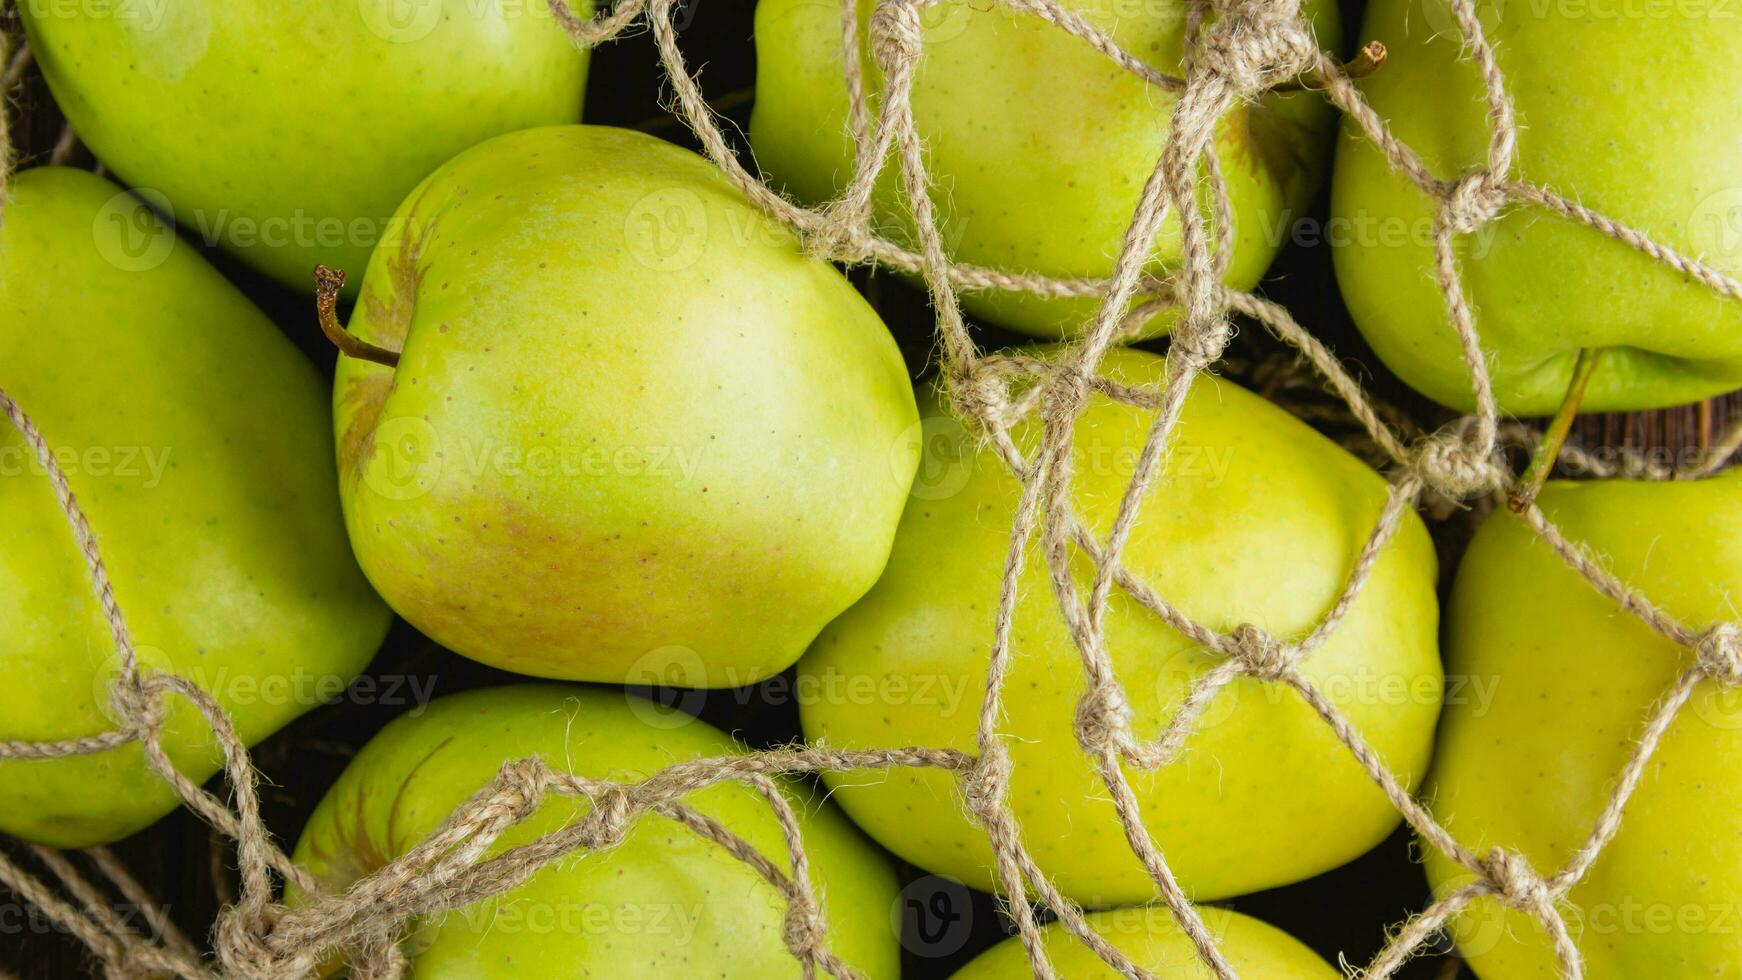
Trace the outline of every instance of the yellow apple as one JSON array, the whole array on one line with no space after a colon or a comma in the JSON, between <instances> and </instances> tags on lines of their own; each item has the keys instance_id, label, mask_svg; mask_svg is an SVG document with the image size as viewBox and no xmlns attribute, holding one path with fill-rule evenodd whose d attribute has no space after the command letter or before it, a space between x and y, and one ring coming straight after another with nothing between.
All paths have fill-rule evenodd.
<instances>
[{"instance_id":1,"label":"yellow apple","mask_svg":"<svg viewBox=\"0 0 1742 980\"><path fill-rule=\"evenodd\" d=\"M444 160L489 137L529 127L578 121L584 99L588 57L567 39L543 0L96 0L30 0L18 6L38 61L59 105L95 154L129 184L152 192L152 203L208 244L221 246L304 295L316 262L360 272L376 242L391 237L390 214L406 193ZM591 4L575 0L572 11L586 17Z\"/></svg>"},{"instance_id":2,"label":"yellow apple","mask_svg":"<svg viewBox=\"0 0 1742 980\"><path fill-rule=\"evenodd\" d=\"M507 670L560 679L725 687L749 684L789 667L826 623L870 588L884 564L917 460L914 400L900 352L876 313L832 266L806 256L793 235L755 207L706 159L641 132L575 125L523 131L480 144L436 171L401 205L398 239L375 250L350 332L400 355L395 367L344 356L335 378L334 411L345 518L362 567L385 599L412 624L456 652Z\"/></svg>"},{"instance_id":3,"label":"yellow apple","mask_svg":"<svg viewBox=\"0 0 1742 980\"><path fill-rule=\"evenodd\" d=\"M1476 8L1518 118L1515 166L1505 177L1543 185L1734 277L1742 272L1742 119L1730 97L1742 81L1742 17L1724 1L1539 3L1478 0ZM1580 349L1603 350L1583 405L1589 412L1645 409L1690 402L1742 387L1742 304L1608 236L1539 207L1519 205L1501 213L1496 222L1457 240L1456 247L1500 409L1517 415L1550 414L1561 401ZM1346 117L1331 180L1337 280L1356 324L1385 364L1421 393L1457 409L1473 408L1473 392L1442 292L1436 282L1432 235L1437 201L1395 170L1352 120ZM1480 73L1446 0L1373 0L1362 33L1387 45L1389 59L1361 87L1375 110L1439 180L1457 181L1485 166L1491 130Z\"/></svg>"},{"instance_id":4,"label":"yellow apple","mask_svg":"<svg viewBox=\"0 0 1742 980\"><path fill-rule=\"evenodd\" d=\"M1257 919L1220 908L1208 907L1199 910L1205 924L1230 964L1241 976L1262 980L1334 980L1340 976L1314 952L1288 934ZM1143 906L1094 912L1085 917L1089 925L1139 967L1168 980L1196 980L1213 976L1165 906ZM1080 980L1118 977L1118 973L1056 921L1042 928L1047 957L1060 976ZM1033 975L1026 952L1018 938L1011 938L980 955L955 974L952 980L1019 980Z\"/></svg>"},{"instance_id":5,"label":"yellow apple","mask_svg":"<svg viewBox=\"0 0 1742 980\"><path fill-rule=\"evenodd\" d=\"M800 965L783 942L785 900L758 872L685 826L655 813L634 816L621 845L558 860L503 894L429 919L403 944L417 976L426 978L711 976L731 978L800 977ZM294 855L324 889L336 892L416 845L510 761L539 755L554 769L594 778L632 782L674 763L742 751L727 735L699 721L677 726L656 707L622 693L586 686L523 685L473 691L436 700L421 713L397 718L364 747L310 816ZM791 786L832 953L873 979L898 975L899 942L889 922L898 884L885 859L828 804ZM688 795L681 801L719 822L790 874L784 838L769 803L747 784L726 781ZM573 823L589 809L585 800L554 796L492 845L492 855Z\"/></svg>"},{"instance_id":6,"label":"yellow apple","mask_svg":"<svg viewBox=\"0 0 1742 980\"><path fill-rule=\"evenodd\" d=\"M72 169L39 167L12 180L0 241L0 385L22 405L48 443L93 531L144 671L176 673L212 694L250 745L342 692L375 653L392 618L358 569L342 529L328 415L317 371L260 311L136 198L98 176ZM8 638L0 662L0 729L8 740L55 741L113 731L122 719L113 710L110 691L122 665L82 553L31 446L0 419L0 631ZM0 832L59 847L89 847L132 835L181 803L134 743L97 754L0 762ZM218 770L223 760L208 724L190 705L172 697L161 744L177 768L199 782Z\"/></svg>"},{"instance_id":7,"label":"yellow apple","mask_svg":"<svg viewBox=\"0 0 1742 980\"><path fill-rule=\"evenodd\" d=\"M1388 495L1379 475L1283 411L1233 384L1206 376L1193 384L1161 476L1152 486L1123 560L1129 570L1199 622L1225 631L1249 622L1282 639L1303 637L1332 609ZM800 682L818 693L800 705L806 735L844 749L937 744L973 752L980 697L1019 485L989 449L982 449L927 400L930 465L904 515L889 566L871 592L826 629L800 664ZM1148 828L1188 891L1205 900L1297 881L1343 863L1382 841L1399 820L1390 803L1312 709L1292 690L1245 676L1222 690L1180 759L1157 771L1129 773ZM1032 855L1068 896L1089 904L1147 903L1157 891L1119 829L1107 792L1077 740L1073 721L1085 680L1041 557L1032 553L1021 580L1001 722L1015 770L1008 798ZM1421 520L1408 512L1344 622L1299 668L1325 691L1394 771L1413 782L1426 768L1441 697L1434 553ZM901 771L830 776L835 798L873 838L915 865L988 889L994 884L991 848L946 773ZM1220 660L1121 596L1106 614L1107 647L1132 703L1138 738L1155 738L1191 682ZM1096 397L1075 427L1075 504L1092 532L1104 538L1154 414ZM1127 384L1155 384L1165 370L1162 358L1126 349L1103 362L1105 376ZM1016 437L1032 446L1038 425L1030 419Z\"/></svg>"},{"instance_id":8,"label":"yellow apple","mask_svg":"<svg viewBox=\"0 0 1742 980\"><path fill-rule=\"evenodd\" d=\"M912 97L916 125L925 145L943 234L952 258L1012 272L1062 277L1109 277L1145 182L1162 151L1177 95L1140 79L1055 25L1003 5L949 1L925 10L924 47ZM756 9L757 95L749 134L758 162L776 184L807 204L836 198L854 171L838 0L761 0ZM1235 231L1226 282L1247 289L1263 274L1321 181L1335 117L1318 94L1268 94L1240 103L1219 124L1214 144L1226 181ZM1186 3L1068 0L1062 5L1159 70L1178 74L1182 64ZM962 296L968 312L1035 336L1054 338L1077 332L1099 306L1095 298L1057 300L1016 292L981 291ZM910 210L891 159L875 199L877 223L885 234L912 243ZM1341 41L1335 3L1311 0L1305 6L1321 44L1334 51ZM1154 244L1151 269L1159 274L1178 264L1181 254L1179 223L1171 217ZM860 0L859 19L863 73L874 101L883 81L869 51L870 0ZM1158 317L1148 328L1153 335L1171 328L1172 317Z\"/></svg>"},{"instance_id":9,"label":"yellow apple","mask_svg":"<svg viewBox=\"0 0 1742 980\"><path fill-rule=\"evenodd\" d=\"M1478 857L1497 847L1520 854L1541 877L1557 873L1588 837L1657 702L1692 663L1693 653L1662 637L1592 588L1519 519L1498 511L1478 532L1460 566L1447 616L1447 667L1454 674L1492 679L1492 703L1451 704L1445 714L1428 794L1437 817ZM1688 703L1665 733L1613 838L1586 876L1561 903L1592 980L1732 977L1742 968L1742 780L1742 695L1710 678L1699 681ZM1742 588L1742 471L1700 481L1549 483L1539 504L1571 540L1584 542L1612 573L1693 629L1738 619L1735 597ZM1549 937L1533 919L1490 898L1479 899L1452 930L1462 953L1484 980L1509 980L1556 975ZM1472 873L1429 847L1428 873L1441 892L1475 880Z\"/></svg>"}]
</instances>

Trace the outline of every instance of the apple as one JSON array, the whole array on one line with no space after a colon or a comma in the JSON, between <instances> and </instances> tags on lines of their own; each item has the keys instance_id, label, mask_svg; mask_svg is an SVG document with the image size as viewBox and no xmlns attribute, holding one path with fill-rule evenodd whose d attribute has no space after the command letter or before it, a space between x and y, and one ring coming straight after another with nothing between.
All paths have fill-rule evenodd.
<instances>
[{"instance_id":1,"label":"apple","mask_svg":"<svg viewBox=\"0 0 1742 980\"><path fill-rule=\"evenodd\" d=\"M1196 380L1180 417L1178 436L1124 552L1125 567L1195 620L1225 631L1249 622L1282 639L1303 637L1334 605L1388 495L1378 474L1281 410L1229 382ZM808 738L845 749L931 744L972 752L994 618L1019 487L998 459L950 421L934 398L925 404L928 456L886 571L873 590L825 630L800 664L801 718ZM1129 772L1148 827L1187 892L1208 900L1292 882L1343 864L1385 838L1399 817L1329 728L1291 689L1242 676L1221 691L1178 760L1159 770ZM1085 686L1079 653L1070 639L1040 554L1031 553L1021 579L1001 721L1015 771L1007 798L1033 857L1067 896L1089 905L1143 903L1157 891L1126 843L1107 793L1076 737L1073 720ZM1420 518L1408 512L1344 622L1299 668L1325 691L1395 773L1412 782L1426 767L1441 696L1434 552ZM878 842L918 866L989 890L995 882L991 849L947 774L899 770L875 776L829 774L836 800ZM1115 597L1106 616L1107 647L1130 700L1138 738L1157 737L1192 681L1219 661L1125 597ZM1154 415L1097 397L1076 425L1074 502L1087 527L1104 540ZM1123 349L1102 362L1105 376L1125 384L1154 386L1165 372L1162 358ZM1033 446L1039 425L1031 417L1017 432L1018 443Z\"/></svg>"},{"instance_id":2,"label":"apple","mask_svg":"<svg viewBox=\"0 0 1742 980\"><path fill-rule=\"evenodd\" d=\"M342 531L326 406L318 374L267 318L135 198L100 177L70 169L35 169L13 179L0 241L0 383L40 429L91 526L146 672L174 672L203 687L227 709L243 739L251 744L343 690L379 646L391 617L358 570ZM20 434L0 426L0 524L6 528L0 563L0 625L7 638L0 710L6 739L54 741L112 731L120 720L110 706L110 689L121 665L81 554L42 465ZM58 847L84 847L124 838L178 806L178 797L148 766L137 743L93 755L0 763L0 832ZM197 782L218 770L222 758L206 724L189 705L174 699L162 742L176 766Z\"/></svg>"},{"instance_id":3,"label":"apple","mask_svg":"<svg viewBox=\"0 0 1742 980\"><path fill-rule=\"evenodd\" d=\"M1734 277L1742 273L1742 121L1729 101L1742 75L1742 23L1703 4L1607 8L1598 4L1511 5L1484 0L1476 5L1516 110L1519 132L1511 179L1541 184ZM1583 406L1587 412L1647 409L1694 401L1742 386L1742 306L1622 243L1537 207L1519 205L1503 210L1495 223L1455 240L1464 281L1501 410L1518 415L1548 415L1566 393L1579 349L1603 350ZM1332 211L1337 279L1357 326L1385 364L1417 390L1454 409L1472 409L1473 392L1435 275L1432 236L1437 203L1390 167L1375 146L1346 119L1333 172ZM1454 181L1485 167L1490 130L1477 66L1462 53L1462 35L1445 0L1374 0L1362 35L1384 42L1390 54L1385 66L1361 84L1376 112L1441 180Z\"/></svg>"},{"instance_id":4,"label":"apple","mask_svg":"<svg viewBox=\"0 0 1742 980\"><path fill-rule=\"evenodd\" d=\"M208 245L220 245L299 293L307 290L315 263L361 271L376 241L391 234L387 220L404 195L437 165L488 137L528 127L580 119L588 58L569 41L543 0L512 4L469 0L304 0L186 0L90 4L67 0L34 0L19 6L33 49L57 102L97 157ZM575 13L586 16L591 4L576 0Z\"/></svg>"},{"instance_id":5,"label":"apple","mask_svg":"<svg viewBox=\"0 0 1742 980\"><path fill-rule=\"evenodd\" d=\"M350 330L357 339L398 353L397 367L341 357L334 394L342 498L352 541L365 572L391 605L426 634L461 654L514 672L563 679L713 687L747 685L789 667L824 625L870 588L883 567L918 459L916 408L901 356L882 322L844 278L746 200L709 161L640 132L575 125L532 130L487 141L440 168L409 197L396 218L402 236L376 250Z\"/></svg>"},{"instance_id":6,"label":"apple","mask_svg":"<svg viewBox=\"0 0 1742 980\"><path fill-rule=\"evenodd\" d=\"M949 2L925 8L922 54L912 98L917 129L925 144L941 229L953 259L1014 272L1061 277L1109 277L1141 194L1165 141L1176 95L1138 78L1052 23L998 5ZM759 77L749 136L759 164L775 183L801 201L816 204L837 198L854 172L854 151L843 68L840 4L831 0L760 0L755 19ZM1241 290L1256 284L1319 185L1330 146L1334 115L1319 95L1270 93L1242 103L1223 118L1214 141L1231 202L1235 235L1225 281ZM1067 0L1063 5L1158 69L1181 72L1186 4L1134 4L1120 0ZM1031 335L1054 338L1075 334L1094 315L1098 299L1048 299L1017 292L964 292L963 305L972 314ZM876 220L885 236L912 243L911 217L892 158L875 195ZM1305 4L1321 44L1335 51L1341 41L1336 4L1311 0ZM1181 253L1178 218L1170 218L1154 244L1152 268L1159 274L1179 263ZM859 33L866 86L875 100L882 78L869 52L870 0L860 0ZM1172 328L1169 314L1148 324L1150 337Z\"/></svg>"},{"instance_id":7,"label":"apple","mask_svg":"<svg viewBox=\"0 0 1742 980\"><path fill-rule=\"evenodd\" d=\"M781 939L786 902L775 888L724 848L665 816L645 812L634 817L620 846L556 861L510 892L428 919L404 945L417 975L430 977L639 976L799 977L801 968ZM509 762L539 755L554 769L592 778L633 782L677 762L742 752L727 734L629 695L594 687L528 684L467 692L438 699L421 713L398 718L366 744L311 814L293 856L325 890L336 892L414 847ZM872 979L898 976L899 938L889 925L899 885L885 858L824 801L788 785L788 799L798 811L815 890L828 926L825 942L828 950ZM746 784L727 781L689 794L680 800L740 836L787 874L791 869L784 838L768 801ZM588 811L587 801L553 795L524 822L506 831L487 852L493 855L571 824Z\"/></svg>"},{"instance_id":8,"label":"apple","mask_svg":"<svg viewBox=\"0 0 1742 980\"><path fill-rule=\"evenodd\" d=\"M1453 701L1446 710L1427 796L1439 821L1479 857L1498 847L1522 856L1540 877L1553 876L1587 838L1659 700L1693 663L1694 653L1664 638L1597 592L1520 519L1498 510L1478 531L1458 571L1447 615L1447 667L1450 674L1491 679L1492 703ZM1559 902L1592 979L1725 976L1742 960L1742 933L1735 919L1742 896L1742 785L1733 776L1742 760L1742 701L1734 690L1706 677L1664 734L1613 838L1582 881ZM1610 572L1693 630L1736 619L1735 595L1742 586L1742 474L1733 470L1706 480L1668 483L1622 481L1551 482L1539 497L1540 506L1568 539L1584 543ZM1556 975L1555 958L1548 936L1533 918L1490 897L1479 899L1453 927L1462 953L1484 980ZM1441 892L1477 880L1435 848L1426 848L1429 876Z\"/></svg>"},{"instance_id":9,"label":"apple","mask_svg":"<svg viewBox=\"0 0 1742 980\"><path fill-rule=\"evenodd\" d=\"M1274 980L1333 980L1341 976L1310 949L1290 935L1255 918L1220 908L1209 907L1199 910L1205 924L1230 964L1241 976ZM1085 917L1088 924L1139 967L1169 980L1196 980L1214 975L1200 960L1189 938L1179 929L1166 906L1141 906L1090 913ZM1118 974L1057 922L1042 927L1046 953L1058 975L1073 978L1115 978ZM953 975L953 980L1017 980L1033 975L1021 939L1013 937L989 949Z\"/></svg>"}]
</instances>

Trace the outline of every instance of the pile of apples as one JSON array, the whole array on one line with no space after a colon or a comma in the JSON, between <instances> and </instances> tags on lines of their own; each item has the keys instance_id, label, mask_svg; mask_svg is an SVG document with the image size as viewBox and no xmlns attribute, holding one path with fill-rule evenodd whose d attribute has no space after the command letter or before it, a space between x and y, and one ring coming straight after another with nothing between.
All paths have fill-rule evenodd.
<instances>
[{"instance_id":1,"label":"pile of apples","mask_svg":"<svg viewBox=\"0 0 1742 980\"><path fill-rule=\"evenodd\" d=\"M971 752L1019 482L950 415L933 382L914 383L877 312L705 158L646 134L579 123L587 63L540 3L179 0L162 4L20 4L37 64L81 138L126 188L84 171L42 166L14 176L0 229L0 383L41 429L90 521L147 669L190 677L219 699L252 745L320 701L240 695L295 676L348 680L366 670L395 615L454 653L540 681L451 695L393 722L361 750L303 827L295 858L337 892L413 847L506 762L534 755L585 777L635 779L679 761L743 751L702 721L673 725L623 685L741 688L793 670L806 741L841 748L949 747ZM1583 843L1657 698L1694 656L1631 620L1500 507L1464 553L1442 622L1434 542L1411 512L1333 637L1301 665L1376 753L1473 852L1504 848L1549 874ZM1049 276L1106 276L1165 133L1173 100L1039 19L986 3L933 6L913 101L954 259ZM1518 171L1734 275L1740 271L1742 24L1729 17L1478 2L1519 116ZM1198 622L1305 636L1333 605L1389 493L1384 477L1283 410L1224 378L1202 377L1124 555L1127 569ZM799 976L782 938L784 901L746 865L661 815L640 815L619 847L557 861L508 894L424 924L403 942L416 973L431 976ZM1663 408L1742 387L1742 309L1617 242L1553 216L1516 210L1457 246L1503 412L1553 411L1583 349L1602 349L1585 404L1591 410ZM1228 285L1255 286L1329 171L1337 282L1371 348L1398 377L1441 404L1467 410L1471 387L1433 277L1432 202L1313 93L1297 89L1248 100L1223 119L1215 142L1234 215ZM1301 880L1350 862L1393 832L1399 814L1319 716L1291 690L1243 676L1220 692L1175 765L1129 773L1149 830L1192 899L1210 903ZM1591 978L1736 977L1742 953L1742 710L1714 679L1668 729L1610 847L1562 904ZM1023 571L1001 721L1015 765L1008 803L1038 865L1135 963L1166 978L1205 970L1171 916L1122 914L1158 897L1073 730L1082 670L1040 556ZM5 738L52 741L110 731L116 661L82 555L28 446L0 436L0 610ZM992 891L993 853L950 772L900 768L790 784L835 954L873 978L899 974L898 879L889 857ZM1733 620L1742 579L1742 485L1727 472L1699 481L1549 483L1539 505L1610 570L1689 624ZM760 0L751 150L770 182L804 204L826 204L854 168L838 2ZM1481 90L1445 0L1370 0L1364 32L1391 55L1362 87L1381 117L1447 181L1481 164L1487 136ZM0 763L0 831L42 845L83 848L133 835L179 804L133 745L93 755ZM1215 657L1128 600L1114 599L1105 632L1142 737L1154 737ZM1076 425L1076 507L1091 531L1106 535L1153 415L1098 397ZM165 217L296 292L323 266L323 327L344 352L331 383ZM1553 976L1551 940L1529 916L1489 896L1455 923L1461 954L1484 980ZM1305 944L1247 915L1205 910L1230 963L1251 978L1339 976ZM1076 0L1064 4L1165 72L1184 58L1183 5ZM984 290L963 297L975 318L1045 340L1069 340L1095 303ZM728 783L688 801L769 855L784 854L777 820L751 787ZM206 723L184 706L164 729L175 765L202 780L222 764ZM1132 347L1101 362L1111 381L1156 386L1164 359ZM499 850L575 820L588 804L554 799L496 844ZM1028 957L1010 942L965 966L963 978L1025 976ZM1048 950L1067 977L1107 968L1073 938L1049 926ZM913 229L893 182L876 195L879 226L898 239ZM1324 47L1343 46L1335 5L1305 6ZM1471 875L1430 848L1425 871L1442 893ZM1157 273L1179 258L1178 224L1153 244Z\"/></svg>"}]
</instances>

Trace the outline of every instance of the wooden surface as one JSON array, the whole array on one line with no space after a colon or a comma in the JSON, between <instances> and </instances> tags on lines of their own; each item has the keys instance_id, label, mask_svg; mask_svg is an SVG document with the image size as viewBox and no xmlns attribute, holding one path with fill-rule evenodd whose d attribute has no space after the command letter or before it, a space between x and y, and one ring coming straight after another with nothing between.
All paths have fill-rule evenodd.
<instances>
[{"instance_id":1,"label":"wooden surface","mask_svg":"<svg viewBox=\"0 0 1742 980\"><path fill-rule=\"evenodd\" d=\"M1429 896L1408 837L1400 831L1367 856L1316 879L1225 903L1289 930L1333 961L1365 962L1379 949L1386 927L1423 908ZM356 696L345 703L319 708L257 748L268 823L284 842L293 842L307 813L358 746L404 707ZM193 817L179 812L115 848L190 936L204 937L219 906L234 889L233 856ZM1376 392L1426 421L1438 413L1386 373L1352 330L1332 280L1329 251L1295 246L1282 257L1265 289L1358 366ZM946 976L974 953L1003 937L1004 926L989 897L938 888L917 869L903 868L920 906L942 916L926 923L908 916L906 977ZM643 36L597 51L587 110L589 121L649 127L680 142L685 135L674 125L656 123L658 82L652 47ZM750 50L748 3L700 7L682 39L694 63L708 66L704 79L711 95L736 104L730 114L743 128L754 71ZM74 940L57 932L10 895L0 894L0 968L30 978L86 975L90 964ZM384 678L411 679L441 694L517 679L449 654L399 622L370 672ZM1278 367L1292 360L1255 325L1245 324L1226 373L1291 404L1334 434L1348 433L1313 384ZM1582 420L1576 433L1585 444L1678 450L1698 444L1702 410L1692 407L1669 412ZM773 746L798 736L796 710L790 705L762 703L744 692L712 692L704 698L700 714L754 745ZM855 270L853 277L883 311L915 372L933 351L932 324L923 296L897 281ZM251 274L220 253L210 257L326 369L334 358L315 327L311 296L291 294ZM35 73L19 106L31 162L43 162L61 131L60 120ZM1452 961L1430 956L1411 965L1408 977L1445 977ZM1707 408L1706 424L1719 428L1742 409L1731 397ZM1447 563L1455 558L1458 535L1441 535ZM0 844L15 859L35 867L23 847ZM1020 342L1020 338L986 330L986 343ZM88 166L94 161L80 148L70 162Z\"/></svg>"}]
</instances>

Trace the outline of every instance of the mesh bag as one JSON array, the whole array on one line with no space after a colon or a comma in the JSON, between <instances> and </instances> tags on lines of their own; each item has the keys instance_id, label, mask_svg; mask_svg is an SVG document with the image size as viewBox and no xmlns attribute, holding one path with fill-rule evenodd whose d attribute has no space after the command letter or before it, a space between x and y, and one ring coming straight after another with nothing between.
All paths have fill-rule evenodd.
<instances>
[{"instance_id":1,"label":"mesh bag","mask_svg":"<svg viewBox=\"0 0 1742 980\"><path fill-rule=\"evenodd\" d=\"M1485 88L1489 134L1485 165L1451 180L1438 179L1367 104L1346 67L1318 48L1295 0L1196 0L1187 9L1184 75L1163 74L1056 0L995 0L998 7L1044 20L1175 99L1170 134L1146 183L1110 278L1053 279L952 262L946 252L910 100L922 48L921 11L948 0L880 0L865 19L854 0L844 2L840 41L852 53L866 40L883 77L880 99L869 99L857 57L845 57L857 167L841 196L823 208L802 208L770 188L740 162L677 45L680 0L624 0L591 21L552 0L557 21L579 46L596 45L633 30L652 32L676 113L748 199L798 233L813 253L843 263L889 266L923 279L934 308L944 390L958 419L998 455L1022 488L995 625L974 753L920 746L847 752L806 746L680 763L635 783L603 782L555 771L537 757L509 762L423 842L339 894L321 894L264 828L249 754L217 701L190 680L142 668L103 564L101 548L29 410L0 391L0 406L37 455L79 547L123 668L111 695L119 727L94 736L52 743L0 742L0 758L35 759L105 751L133 741L194 812L237 844L242 893L220 916L210 956L181 936L107 851L92 853L98 872L144 910L149 931L121 922L66 857L38 848L58 888L0 855L0 879L91 948L110 975L299 976L341 953L361 976L398 976L408 967L398 942L415 919L499 895L571 851L612 847L642 812L679 822L750 866L787 900L786 944L807 975L858 976L831 952L792 809L772 780L786 774L925 766L951 772L994 849L998 877L1010 914L1037 977L1054 977L1038 929L1045 913L1122 975L1150 975L1103 938L1030 858L1006 798L1012 765L999 719L1021 555L1038 543L1086 679L1076 730L1159 897L1216 977L1236 975L1145 827L1125 770L1170 766L1217 692L1241 676L1292 689L1318 714L1421 839L1474 876L1398 927L1362 976L1389 977L1468 904L1485 896L1536 918L1552 941L1562 976L1582 976L1581 955L1557 902L1587 874L1619 829L1661 737L1701 682L1742 683L1742 634L1733 623L1681 623L1622 581L1532 504L1521 519L1593 588L1660 635L1692 650L1692 663L1643 713L1634 749L1587 836L1560 868L1537 868L1513 851L1472 852L1454 839L1299 667L1336 629L1407 510L1425 502L1485 499L1519 484L1503 450L1532 436L1501 418L1454 243L1512 208L1536 208L1595 230L1729 299L1742 298L1742 283L1552 189L1513 177L1518 126L1501 71L1471 0L1450 0L1450 14ZM1245 624L1224 633L1193 620L1121 567L1120 559L1194 380L1224 358L1235 314L1256 322L1304 357L1389 462L1390 494L1336 601L1307 635L1286 640ZM1471 382L1475 413L1423 437L1406 431L1283 306L1221 285L1232 214L1211 143L1216 122L1236 104L1273 88L1305 85L1320 89L1400 173L1439 203L1432 236L1436 276ZM1217 656L1153 741L1135 737L1126 693L1107 653L1102 617L1116 591ZM1072 512L1071 427L1091 396L1106 396L1153 412L1152 426L1109 536L1095 538ZM984 353L967 332L957 293L986 288L1100 300L1099 312L1076 340L1046 355ZM222 801L176 770L158 744L167 701L190 702L216 733L233 799ZM688 793L729 780L758 790L779 819L790 853L769 857L683 802ZM1177 311L1164 380L1143 389L1114 385L1096 375L1102 357L1160 309ZM553 794L589 800L587 816L572 826L492 856L490 845ZM1678 470L1634 461L1582 460L1587 471L1663 479L1705 476L1742 441L1742 426L1723 436L1715 451ZM883 172L893 171L914 221L910 244L880 235L872 216L872 189ZM1145 271L1149 244L1170 218L1180 224L1182 261L1162 278ZM1024 454L1009 431L1030 416L1041 421L1040 444ZM276 902L275 879L297 882L312 898L294 909ZM4 58L8 92L21 80L30 54L17 45ZM1086 584L1070 573L1070 562L1087 559L1094 572Z\"/></svg>"}]
</instances>

